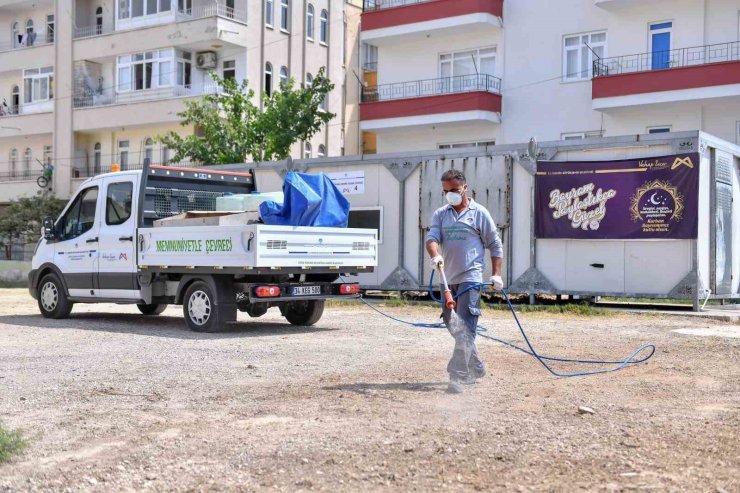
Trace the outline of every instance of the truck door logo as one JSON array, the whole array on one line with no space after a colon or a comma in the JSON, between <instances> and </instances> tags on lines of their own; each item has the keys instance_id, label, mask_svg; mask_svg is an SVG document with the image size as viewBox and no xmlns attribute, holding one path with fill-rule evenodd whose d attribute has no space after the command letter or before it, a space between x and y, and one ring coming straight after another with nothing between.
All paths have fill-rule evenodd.
<instances>
[{"instance_id":1,"label":"truck door logo","mask_svg":"<svg viewBox=\"0 0 740 493\"><path fill-rule=\"evenodd\" d=\"M121 253L120 254L118 260L123 260L127 261L128 259L127 253L123 252Z\"/></svg>"}]
</instances>

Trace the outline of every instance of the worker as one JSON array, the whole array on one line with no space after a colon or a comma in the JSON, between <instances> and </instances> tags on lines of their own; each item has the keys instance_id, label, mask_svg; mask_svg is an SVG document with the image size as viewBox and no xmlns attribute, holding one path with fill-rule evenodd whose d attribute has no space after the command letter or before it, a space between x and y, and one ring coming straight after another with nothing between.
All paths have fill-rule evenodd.
<instances>
[{"instance_id":1,"label":"worker","mask_svg":"<svg viewBox=\"0 0 740 493\"><path fill-rule=\"evenodd\" d=\"M503 251L502 243L494 222L488 210L468 196L468 187L465 176L461 171L453 169L445 172L441 178L442 188L447 204L434 212L426 239L426 249L431 258L432 269L443 268L453 295L459 294L455 310L457 317L463 326L461 331L451 326L453 316L447 306L443 310L443 318L455 341L452 357L447 367L449 375L448 393L462 394L465 384L471 384L486 374L485 366L479 357L475 342L478 319L480 315L480 298L482 289L485 248L490 251L492 263L492 274L489 281L493 289L500 290L504 287L501 275ZM444 257L440 253L441 246Z\"/></svg>"}]
</instances>

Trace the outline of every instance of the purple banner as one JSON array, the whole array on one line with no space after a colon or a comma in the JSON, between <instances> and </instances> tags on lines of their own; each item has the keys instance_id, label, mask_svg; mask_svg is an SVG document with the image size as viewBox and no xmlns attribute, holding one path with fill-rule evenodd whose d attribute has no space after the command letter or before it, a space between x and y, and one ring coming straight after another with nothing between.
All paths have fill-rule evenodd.
<instances>
[{"instance_id":1,"label":"purple banner","mask_svg":"<svg viewBox=\"0 0 740 493\"><path fill-rule=\"evenodd\" d=\"M535 182L535 234L537 238L596 239L693 239L697 237L699 157L698 153L690 153L652 158L612 161L566 162L539 161Z\"/></svg>"}]
</instances>

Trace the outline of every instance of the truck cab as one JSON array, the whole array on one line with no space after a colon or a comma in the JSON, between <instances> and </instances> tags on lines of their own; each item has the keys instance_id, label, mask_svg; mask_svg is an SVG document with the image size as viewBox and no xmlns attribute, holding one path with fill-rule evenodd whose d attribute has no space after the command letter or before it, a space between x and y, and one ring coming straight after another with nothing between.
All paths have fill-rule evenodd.
<instances>
[{"instance_id":1,"label":"truck cab","mask_svg":"<svg viewBox=\"0 0 740 493\"><path fill-rule=\"evenodd\" d=\"M155 222L189 211L213 211L216 197L232 193L254 192L252 174L194 168L175 168L164 166L147 166L144 170L107 173L85 180L53 224L46 220L44 234L37 246L29 276L29 289L45 318L66 318L76 303L109 303L136 304L143 316L159 315L170 304L183 305L183 313L189 327L195 331L212 332L221 330L224 324L235 320L237 309L257 318L275 305L292 324L311 325L320 319L326 299L358 297L359 285L355 283L337 282L345 276L372 270L377 263L377 231L342 228L270 227L263 225L156 227Z\"/></svg>"}]
</instances>

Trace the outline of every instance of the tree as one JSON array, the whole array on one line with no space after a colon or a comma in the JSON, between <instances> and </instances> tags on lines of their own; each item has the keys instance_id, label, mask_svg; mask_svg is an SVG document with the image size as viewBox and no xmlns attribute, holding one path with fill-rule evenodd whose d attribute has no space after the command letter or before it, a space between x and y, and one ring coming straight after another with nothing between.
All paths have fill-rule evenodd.
<instances>
[{"instance_id":1,"label":"tree","mask_svg":"<svg viewBox=\"0 0 740 493\"><path fill-rule=\"evenodd\" d=\"M322 103L335 86L325 77L323 67L309 86L296 88L293 78L270 95L262 94L263 112L253 103L255 94L246 81L239 84L233 79L223 79L211 72L211 76L221 89L217 94L204 95L200 100L186 101L186 109L178 114L182 126L195 126L195 134L183 137L173 131L156 139L174 152L172 161L180 161L186 159L205 164L226 164L243 162L249 157L255 161L262 161L288 158L293 143L308 140L336 115L321 109Z\"/></svg>"},{"instance_id":2,"label":"tree","mask_svg":"<svg viewBox=\"0 0 740 493\"><path fill-rule=\"evenodd\" d=\"M5 259L10 259L13 244L24 244L39 239L43 218L49 216L56 218L65 206L67 201L55 198L49 191L39 192L35 197L21 198L10 202L3 211L0 221L0 246L4 247Z\"/></svg>"}]
</instances>

